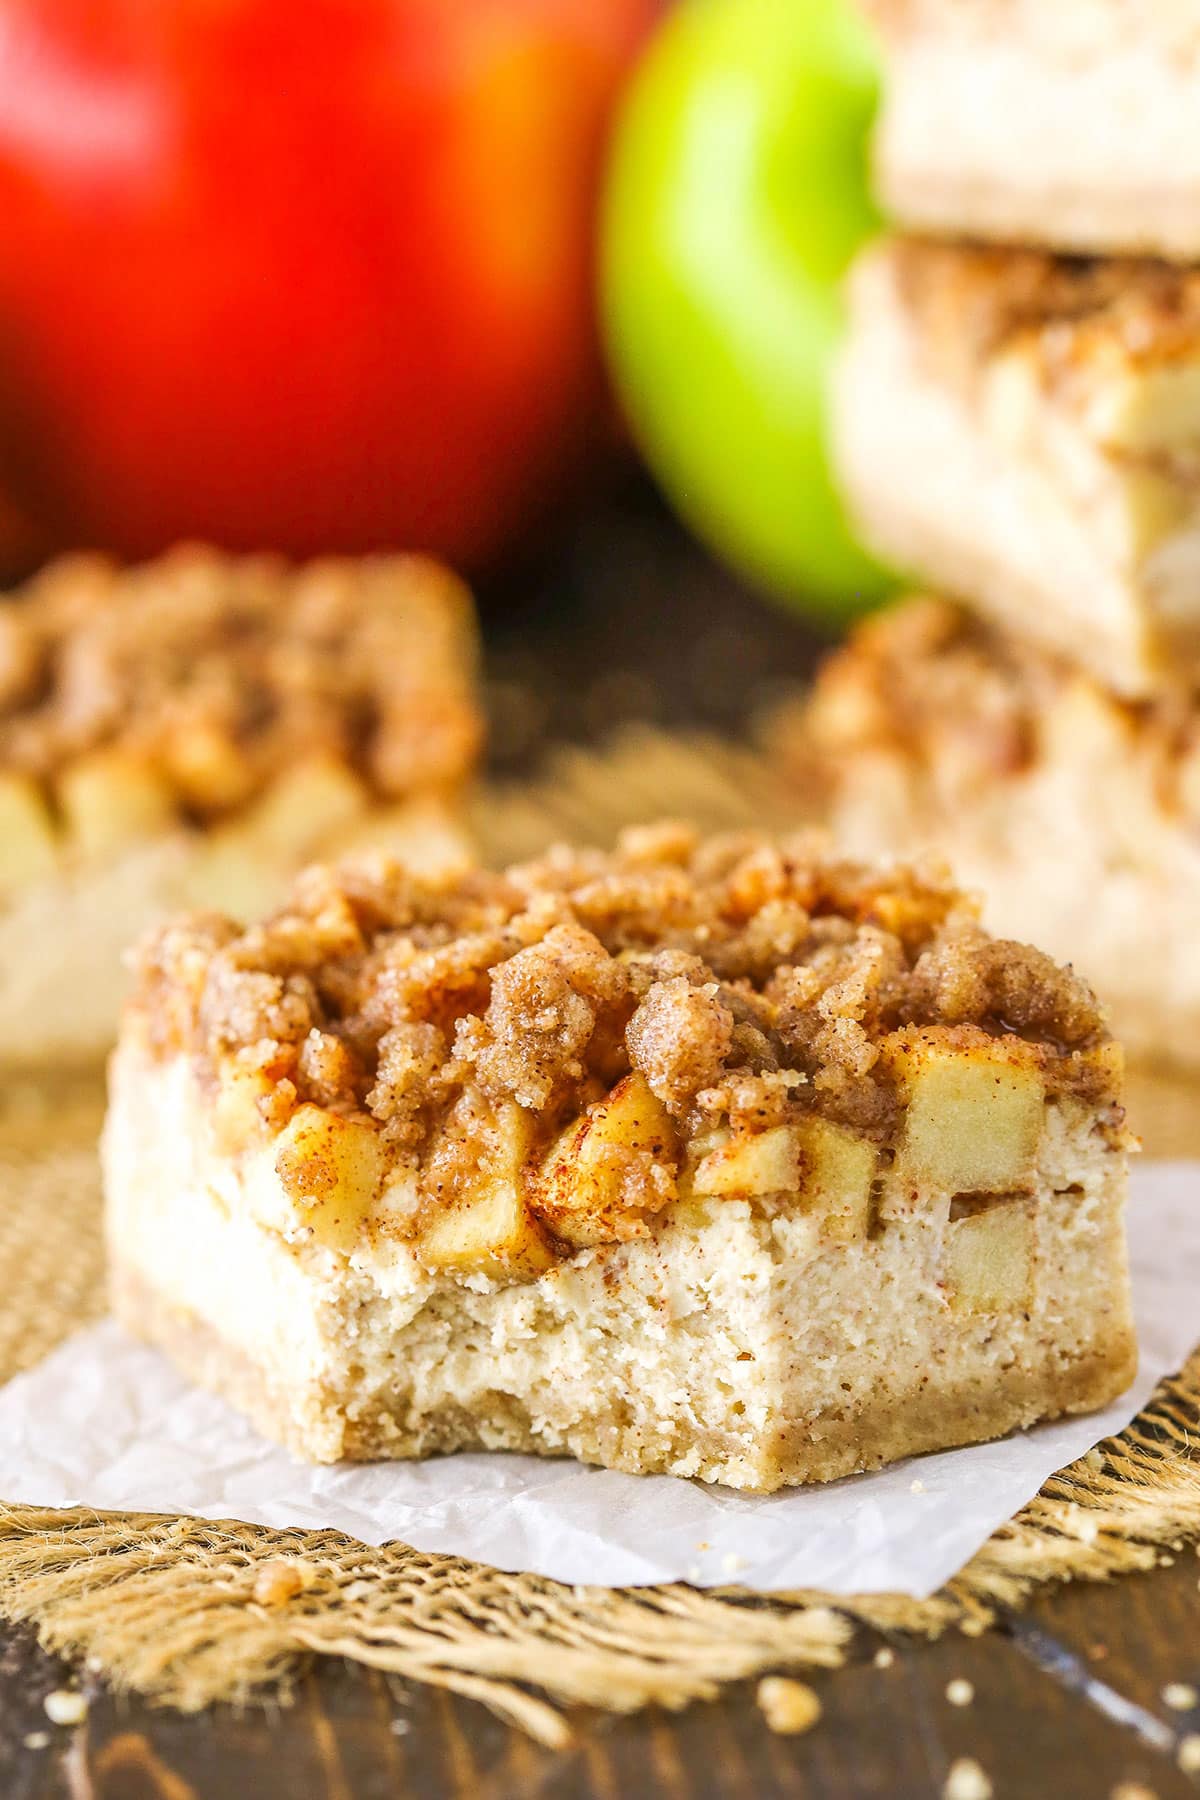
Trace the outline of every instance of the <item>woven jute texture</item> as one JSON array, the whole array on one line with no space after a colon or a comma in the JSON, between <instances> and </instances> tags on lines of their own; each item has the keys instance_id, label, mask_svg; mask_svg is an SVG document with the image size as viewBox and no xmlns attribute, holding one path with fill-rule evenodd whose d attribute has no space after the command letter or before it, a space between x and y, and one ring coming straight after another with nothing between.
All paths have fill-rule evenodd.
<instances>
[{"instance_id":1,"label":"woven jute texture","mask_svg":"<svg viewBox=\"0 0 1200 1800\"><path fill-rule=\"evenodd\" d=\"M890 1632L981 1631L1044 1584L1066 1578L1099 1580L1150 1567L1165 1550L1200 1537L1200 1353L1178 1377L1163 1384L1131 1428L1059 1474L931 1601L870 1594L849 1602L809 1592L765 1599L734 1588L702 1594L681 1584L629 1590L569 1587L395 1544L373 1549L333 1532L275 1531L234 1522L0 1505L0 1612L35 1624L47 1648L92 1658L114 1684L184 1709L286 1691L312 1655L342 1656L479 1699L548 1745L562 1744L571 1730L562 1708L579 1704L619 1711L712 1698L724 1684L772 1670L840 1663L859 1622ZM95 1140L102 1098L84 1083L50 1095L34 1090L7 1093L0 1117L0 1381L13 1376L105 1310ZM792 800L752 752L639 732L628 733L603 755L563 750L535 785L495 787L480 796L475 812L483 854L492 862L533 853L555 837L607 842L623 824L672 813L709 828L796 824ZM1200 1151L1194 1092L1148 1081L1133 1089L1133 1120L1158 1155Z\"/></svg>"}]
</instances>

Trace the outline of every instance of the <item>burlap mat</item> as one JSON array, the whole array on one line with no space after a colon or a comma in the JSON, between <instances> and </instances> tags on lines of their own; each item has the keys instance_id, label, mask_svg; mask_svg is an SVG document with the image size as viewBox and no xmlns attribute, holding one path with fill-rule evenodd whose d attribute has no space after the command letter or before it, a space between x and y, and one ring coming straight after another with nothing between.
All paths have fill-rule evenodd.
<instances>
[{"instance_id":1,"label":"burlap mat","mask_svg":"<svg viewBox=\"0 0 1200 1800\"><path fill-rule=\"evenodd\" d=\"M877 1594L850 1602L810 1593L764 1598L732 1588L705 1594L680 1585L628 1590L571 1587L394 1545L375 1550L332 1532L280 1532L236 1523L0 1505L0 1612L35 1623L47 1648L87 1657L116 1685L187 1710L287 1687L311 1654L341 1656L478 1698L548 1744L564 1743L570 1729L558 1707L578 1703L625 1712L655 1702L674 1708L715 1695L723 1684L770 1670L840 1663L858 1620L884 1630L934 1635L952 1626L978 1633L1046 1582L1104 1578L1152 1566L1164 1550L1200 1536L1200 1462L1192 1452L1200 1418L1200 1354L1179 1377L1164 1384L1129 1430L1061 1473L932 1601ZM101 1098L84 1087L47 1096L31 1089L5 1096L0 1139L0 1381L40 1360L58 1341L105 1310L95 1140ZM641 731L625 734L605 755L562 750L534 786L494 788L479 798L476 825L488 860L531 854L556 835L605 843L625 823L671 812L710 828L795 823L794 801L753 753ZM1183 1085L1141 1080L1133 1095L1134 1121L1155 1154L1200 1154L1195 1094Z\"/></svg>"}]
</instances>

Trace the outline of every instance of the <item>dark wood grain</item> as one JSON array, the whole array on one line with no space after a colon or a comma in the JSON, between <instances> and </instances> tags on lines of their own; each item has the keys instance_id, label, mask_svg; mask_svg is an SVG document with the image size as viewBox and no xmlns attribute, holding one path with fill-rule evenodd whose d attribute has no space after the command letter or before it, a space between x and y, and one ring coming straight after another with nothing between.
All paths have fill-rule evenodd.
<instances>
[{"instance_id":1,"label":"dark wood grain","mask_svg":"<svg viewBox=\"0 0 1200 1800\"><path fill-rule=\"evenodd\" d=\"M53 1664L19 1641L4 1671L0 1712L0 1791L10 1800L219 1800L243 1794L321 1800L367 1800L393 1795L620 1799L651 1794L667 1800L772 1800L776 1796L886 1796L888 1800L927 1800L940 1795L955 1758L973 1756L988 1773L997 1798L1045 1795L1057 1800L1100 1800L1131 1782L1166 1800L1199 1791L1175 1765L1173 1748L1149 1744L1136 1728L1110 1717L1103 1703L1044 1669L1016 1629L1059 1643L1067 1655L1108 1643L1101 1680L1179 1734L1192 1722L1162 1706L1161 1683L1194 1675L1200 1640L1200 1597L1193 1565L1048 1597L1006 1631L971 1640L956 1632L934 1645L894 1644L891 1667L875 1666L876 1640L864 1634L850 1668L811 1678L823 1701L823 1719L804 1738L781 1738L767 1731L749 1689L676 1717L652 1713L625 1720L593 1715L580 1719L576 1743L562 1752L544 1751L466 1701L412 1690L370 1671L334 1664L306 1680L294 1707L181 1718L95 1691L86 1724L71 1732L46 1725L39 1698L56 1680ZM976 1696L966 1708L950 1704L946 1686L960 1677L972 1682ZM42 1730L51 1738L46 1748L25 1749L24 1736Z\"/></svg>"},{"instance_id":2,"label":"dark wood grain","mask_svg":"<svg viewBox=\"0 0 1200 1800\"><path fill-rule=\"evenodd\" d=\"M477 1706L342 1664L324 1665L304 1682L296 1704L180 1717L110 1694L92 1680L87 1723L71 1731L49 1724L41 1702L65 1675L23 1632L10 1632L0 1656L0 1800L382 1800L386 1796L615 1800L810 1797L814 1800L938 1800L954 1759L971 1755L986 1770L997 1800L1104 1800L1129 1782L1164 1800L1200 1792L1175 1764L1176 1745L1200 1720L1171 1711L1161 1696L1167 1682L1200 1682L1200 1559L1183 1549L1170 1565L1106 1588L1078 1586L1045 1596L1006 1629L977 1639L954 1633L935 1645L895 1643L891 1667L875 1666L881 1640L862 1633L850 1668L811 1678L825 1708L820 1723L802 1739L771 1735L748 1688L679 1716L580 1717L574 1745L555 1754L532 1744ZM485 598L497 763L524 767L545 735L585 736L625 715L738 730L752 711L811 666L819 640L786 616L742 595L667 522L644 491L634 488L569 526L544 560L495 584ZM957 1677L974 1684L970 1706L951 1706L945 1689Z\"/></svg>"}]
</instances>

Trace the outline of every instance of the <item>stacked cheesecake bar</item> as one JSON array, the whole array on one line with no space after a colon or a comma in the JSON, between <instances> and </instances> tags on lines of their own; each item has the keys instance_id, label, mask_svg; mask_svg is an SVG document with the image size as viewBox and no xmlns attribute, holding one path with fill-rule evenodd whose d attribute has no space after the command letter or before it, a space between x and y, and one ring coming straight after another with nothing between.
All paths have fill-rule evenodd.
<instances>
[{"instance_id":1,"label":"stacked cheesecake bar","mask_svg":"<svg viewBox=\"0 0 1200 1800\"><path fill-rule=\"evenodd\" d=\"M88 1064L114 1039L123 985L122 953L145 929L181 908L214 906L252 913L274 903L306 860L367 842L387 844L419 867L463 862L467 854L454 803L473 765L481 728L474 690L475 634L470 598L445 570L418 558L329 559L294 569L274 558L230 558L195 547L125 572L96 557L63 559L0 604L0 1070Z\"/></svg>"},{"instance_id":2,"label":"stacked cheesecake bar","mask_svg":"<svg viewBox=\"0 0 1200 1800\"><path fill-rule=\"evenodd\" d=\"M818 778L838 830L859 851L943 849L962 880L986 893L988 923L1073 960L1107 999L1126 1044L1153 1057L1200 1065L1200 400L1200 212L1200 143L1190 117L1200 82L1200 14L1190 7L1089 0L873 0L888 57L887 94L875 148L879 190L903 231L870 247L852 276L850 330L836 389L836 454L844 486L866 535L881 554L949 597L908 601L867 625L827 668L792 744Z\"/></svg>"}]
</instances>

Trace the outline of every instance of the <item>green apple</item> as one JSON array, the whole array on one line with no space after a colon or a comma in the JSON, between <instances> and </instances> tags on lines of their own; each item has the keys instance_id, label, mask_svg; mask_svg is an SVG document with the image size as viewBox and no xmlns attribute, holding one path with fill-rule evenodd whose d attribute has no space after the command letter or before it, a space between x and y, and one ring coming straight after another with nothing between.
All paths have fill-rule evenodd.
<instances>
[{"instance_id":1,"label":"green apple","mask_svg":"<svg viewBox=\"0 0 1200 1800\"><path fill-rule=\"evenodd\" d=\"M614 376L635 436L658 479L684 517L713 548L765 588L840 618L879 597L889 581L857 543L836 492L828 459L827 398L829 370L841 327L840 283L853 253L878 225L867 182L867 140L878 92L877 60L870 34L849 0L686 0L666 17L635 77L617 124L604 204L601 281L607 346Z\"/></svg>"}]
</instances>

